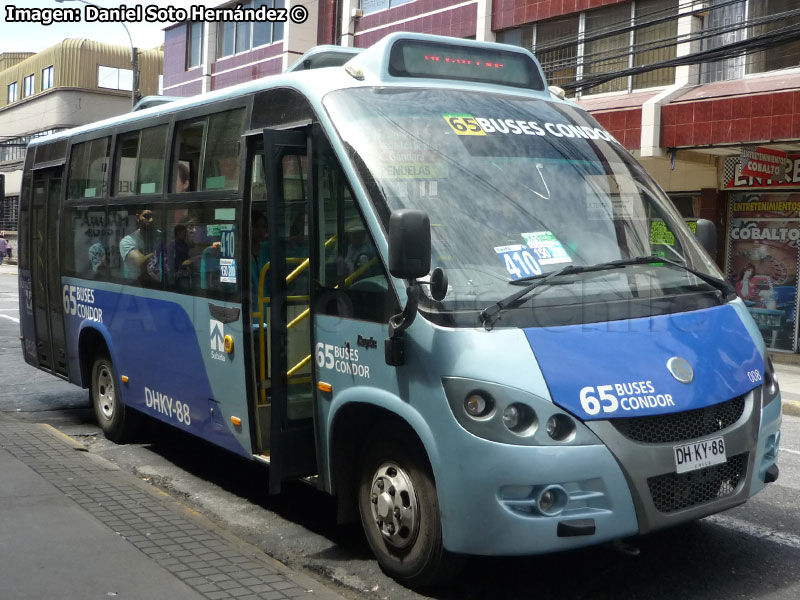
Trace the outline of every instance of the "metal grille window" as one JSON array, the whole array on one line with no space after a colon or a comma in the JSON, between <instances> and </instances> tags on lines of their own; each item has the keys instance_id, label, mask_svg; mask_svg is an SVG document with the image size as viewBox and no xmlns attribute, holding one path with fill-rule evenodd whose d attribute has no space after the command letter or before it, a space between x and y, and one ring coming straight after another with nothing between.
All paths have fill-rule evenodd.
<instances>
[{"instance_id":1,"label":"metal grille window","mask_svg":"<svg viewBox=\"0 0 800 600\"><path fill-rule=\"evenodd\" d=\"M763 23L749 28L747 32L748 38L756 38L762 35L778 32L786 28L800 24L800 16L794 16L771 20L771 16L797 9L798 5L797 0L750 0L748 8L748 19L763 19ZM757 73L800 66L800 41L796 37L792 40L761 51L750 54L747 59L746 69L747 73Z\"/></svg>"},{"instance_id":2,"label":"metal grille window","mask_svg":"<svg viewBox=\"0 0 800 600\"><path fill-rule=\"evenodd\" d=\"M746 28L736 26L737 23L743 23L747 18L747 2L743 0L737 3L731 4L729 0L709 0L709 10L703 21L703 28L705 32L719 31L718 34L705 38L702 42L702 50L709 50L745 40ZM742 78L745 73L745 56L741 55L726 59L702 64L701 73L701 83L709 83Z\"/></svg>"},{"instance_id":3,"label":"metal grille window","mask_svg":"<svg viewBox=\"0 0 800 600\"><path fill-rule=\"evenodd\" d=\"M631 13L630 5L624 4L619 4L600 10L586 13L585 36L591 36L598 33L609 34L585 43L583 56L584 74L588 75L624 71L628 66L630 47L630 36L627 32L611 35L613 31L621 26L630 25ZM592 93L599 93L615 91L621 91L627 89L627 81L625 77L620 77L592 88Z\"/></svg>"},{"instance_id":4,"label":"metal grille window","mask_svg":"<svg viewBox=\"0 0 800 600\"><path fill-rule=\"evenodd\" d=\"M677 47L673 41L677 35L678 0L636 0L635 5L635 23L644 23L656 19L660 20L666 17L677 17L663 22L634 30L634 40L633 67L651 64L675 58ZM638 89L671 85L675 80L675 67L670 67L633 75L633 89Z\"/></svg>"},{"instance_id":5,"label":"metal grille window","mask_svg":"<svg viewBox=\"0 0 800 600\"><path fill-rule=\"evenodd\" d=\"M577 39L579 31L579 15L574 15L566 19L562 19L537 24L536 31L535 47L537 51L537 57L540 61L544 69L548 83L558 86L576 80L578 57L578 46L577 41L574 45L547 50L548 46L552 46L562 40Z\"/></svg>"},{"instance_id":6,"label":"metal grille window","mask_svg":"<svg viewBox=\"0 0 800 600\"><path fill-rule=\"evenodd\" d=\"M0 230L9 231L16 231L19 211L19 196L7 196L3 202L0 202Z\"/></svg>"}]
</instances>

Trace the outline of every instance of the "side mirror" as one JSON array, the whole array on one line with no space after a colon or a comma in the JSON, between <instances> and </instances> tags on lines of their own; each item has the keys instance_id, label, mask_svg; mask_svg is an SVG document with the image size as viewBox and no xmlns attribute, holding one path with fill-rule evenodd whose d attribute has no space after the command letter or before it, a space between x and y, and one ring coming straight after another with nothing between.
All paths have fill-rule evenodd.
<instances>
[{"instance_id":1,"label":"side mirror","mask_svg":"<svg viewBox=\"0 0 800 600\"><path fill-rule=\"evenodd\" d=\"M712 258L716 259L717 249L717 242L716 227L710 220L704 219L697 219L695 235L698 241L711 256Z\"/></svg>"},{"instance_id":2,"label":"side mirror","mask_svg":"<svg viewBox=\"0 0 800 600\"><path fill-rule=\"evenodd\" d=\"M388 237L389 271L395 277L406 280L414 280L429 274L431 262L431 242L429 217L425 212L411 209L401 209L394 212L390 215Z\"/></svg>"}]
</instances>

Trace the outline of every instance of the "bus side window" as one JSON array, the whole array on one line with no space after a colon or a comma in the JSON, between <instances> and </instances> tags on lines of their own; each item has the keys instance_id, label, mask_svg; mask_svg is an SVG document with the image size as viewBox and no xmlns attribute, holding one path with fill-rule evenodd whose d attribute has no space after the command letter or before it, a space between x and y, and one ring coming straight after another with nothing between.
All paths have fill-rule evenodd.
<instances>
[{"instance_id":1,"label":"bus side window","mask_svg":"<svg viewBox=\"0 0 800 600\"><path fill-rule=\"evenodd\" d=\"M98 198L106 196L106 191L110 145L110 137L105 137L74 145L72 155L69 177L68 192L68 198Z\"/></svg>"},{"instance_id":2,"label":"bus side window","mask_svg":"<svg viewBox=\"0 0 800 600\"><path fill-rule=\"evenodd\" d=\"M119 197L136 195L157 194L162 193L162 185L165 154L166 133L167 129L166 124L123 134L118 137L115 164L115 177L114 194Z\"/></svg>"},{"instance_id":3,"label":"bus side window","mask_svg":"<svg viewBox=\"0 0 800 600\"><path fill-rule=\"evenodd\" d=\"M203 180L201 189L205 190L228 189L237 189L239 182L239 149L243 126L244 108L210 115L208 121L208 129L203 170Z\"/></svg>"},{"instance_id":4,"label":"bus side window","mask_svg":"<svg viewBox=\"0 0 800 600\"><path fill-rule=\"evenodd\" d=\"M163 265L167 290L234 301L238 299L239 282L240 278L238 271L239 257L237 227L237 208L231 203L215 203L198 208L194 205L170 206L167 211Z\"/></svg>"},{"instance_id":5,"label":"bus side window","mask_svg":"<svg viewBox=\"0 0 800 600\"><path fill-rule=\"evenodd\" d=\"M135 205L120 207L109 207L109 219L113 233L111 240L110 256L108 257L112 278L123 281L128 284L149 287L159 287L163 277L164 246L162 228L161 209L150 205Z\"/></svg>"},{"instance_id":6,"label":"bus side window","mask_svg":"<svg viewBox=\"0 0 800 600\"><path fill-rule=\"evenodd\" d=\"M320 270L316 278L320 285L315 298L316 308L320 313L384 323L400 309L376 247L359 211L338 161L326 145L316 158L316 202L318 206L320 235L319 242Z\"/></svg>"},{"instance_id":7,"label":"bus side window","mask_svg":"<svg viewBox=\"0 0 800 600\"><path fill-rule=\"evenodd\" d=\"M175 171L175 175L173 178L173 192L184 191L193 191L198 190L198 175L201 156L203 135L205 128L205 119L201 120L186 122L179 125L177 136L177 151ZM186 189L178 190L176 182L178 178L177 165L179 163L184 165L188 168L189 183Z\"/></svg>"},{"instance_id":8,"label":"bus side window","mask_svg":"<svg viewBox=\"0 0 800 600\"><path fill-rule=\"evenodd\" d=\"M112 230L109 226L105 207L70 207L64 210L64 239L72 241L63 246L63 269L65 274L88 279L99 280L104 280L108 279L111 253Z\"/></svg>"}]
</instances>

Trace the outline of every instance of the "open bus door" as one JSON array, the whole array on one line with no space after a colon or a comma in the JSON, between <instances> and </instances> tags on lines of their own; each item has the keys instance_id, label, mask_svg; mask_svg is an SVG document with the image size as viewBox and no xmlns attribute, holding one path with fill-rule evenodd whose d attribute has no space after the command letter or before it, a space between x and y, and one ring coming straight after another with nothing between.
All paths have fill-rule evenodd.
<instances>
[{"instance_id":1,"label":"open bus door","mask_svg":"<svg viewBox=\"0 0 800 600\"><path fill-rule=\"evenodd\" d=\"M263 143L250 143L251 156L257 160L253 150L263 148L263 174L266 185L269 261L260 269L257 298L252 309L254 318L254 350L256 377L258 442L260 455L268 458L270 466L269 485L271 494L279 492L282 481L315 474L317 470L313 420L314 394L312 375L309 250L311 246L309 221L310 211L308 176L310 172L306 128L291 130L262 130Z\"/></svg>"}]
</instances>

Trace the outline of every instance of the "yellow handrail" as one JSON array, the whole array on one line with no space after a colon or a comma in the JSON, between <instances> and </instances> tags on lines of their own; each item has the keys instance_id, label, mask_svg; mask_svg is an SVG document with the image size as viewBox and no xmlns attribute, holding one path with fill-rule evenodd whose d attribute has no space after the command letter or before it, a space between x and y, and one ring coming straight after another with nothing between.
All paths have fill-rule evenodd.
<instances>
[{"instance_id":1,"label":"yellow handrail","mask_svg":"<svg viewBox=\"0 0 800 600\"><path fill-rule=\"evenodd\" d=\"M259 338L259 382L267 381L265 331L264 324L266 317L265 310L270 301L270 297L264 296L263 292L266 275L270 267L270 262L267 262L262 268L259 274L258 289L258 311L252 313L252 318L258 318ZM287 257L286 264L299 264L286 278L287 285L295 279L309 266L310 262L308 258L296 257ZM311 361L311 353L296 365L287 371L287 377L291 377ZM310 308L306 308L303 312L292 320L287 326L287 330L296 326L310 315ZM310 297L305 295L288 296L286 300L297 302L310 301ZM260 400L262 404L266 404L266 388L260 387ZM327 248L336 241L338 235L334 234L323 244ZM370 262L355 273L351 277L371 264ZM295 383L300 382L296 379Z\"/></svg>"}]
</instances>

